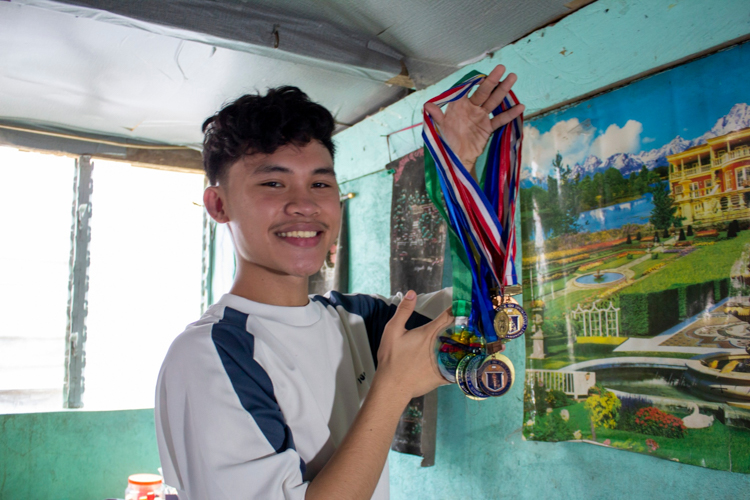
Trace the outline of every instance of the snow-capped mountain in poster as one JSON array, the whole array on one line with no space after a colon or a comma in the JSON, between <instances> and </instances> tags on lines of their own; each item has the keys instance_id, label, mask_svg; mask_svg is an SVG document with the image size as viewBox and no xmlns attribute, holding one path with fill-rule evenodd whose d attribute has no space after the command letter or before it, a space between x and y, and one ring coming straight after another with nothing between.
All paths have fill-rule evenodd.
<instances>
[{"instance_id":1,"label":"snow-capped mountain in poster","mask_svg":"<svg viewBox=\"0 0 750 500\"><path fill-rule=\"evenodd\" d=\"M731 109L728 114L718 119L713 127L702 135L691 140L685 139L678 135L669 142L660 147L637 153L619 152L608 156L603 160L597 154L588 154L582 161L576 162L571 166L572 175L591 176L598 172L602 172L610 168L616 168L625 176L638 171L645 165L650 170L667 164L666 157L705 143L707 139L719 136L745 128L750 127L750 106L746 103L737 103ZM523 178L522 187L546 184L546 175L535 174L534 168L525 164ZM584 131L583 138L570 140L567 135L562 136L563 141L553 139L555 143L568 141L575 146L576 142L588 143L590 149L595 149L597 140L592 133L588 133L588 140ZM534 143L534 139L540 136L539 132L534 133L533 122L526 127L525 134L530 141L531 157L535 156L533 149L537 147ZM623 128L611 127L604 133L609 134L611 128L616 129L611 131L613 136L618 133L622 135L627 134L626 130L631 123L636 125L630 128L640 131L638 122L631 121ZM582 144L578 146L579 151L586 146ZM582 130L579 125L573 130ZM552 130L542 136L552 134Z\"/></svg>"}]
</instances>

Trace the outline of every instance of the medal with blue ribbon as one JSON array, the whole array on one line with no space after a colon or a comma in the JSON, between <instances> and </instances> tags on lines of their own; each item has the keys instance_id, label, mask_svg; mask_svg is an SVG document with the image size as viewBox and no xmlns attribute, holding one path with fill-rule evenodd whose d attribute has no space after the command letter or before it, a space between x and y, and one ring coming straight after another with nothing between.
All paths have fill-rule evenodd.
<instances>
[{"instance_id":1,"label":"medal with blue ribbon","mask_svg":"<svg viewBox=\"0 0 750 500\"><path fill-rule=\"evenodd\" d=\"M453 271L453 314L456 318L454 327L441 340L438 350L438 362L442 375L451 382L457 382L462 391L473 399L504 395L512 385L515 374L511 361L501 354L506 341L522 336L526 328L527 318L522 308L503 294L506 286L518 287L514 262L516 242L514 217L519 184L523 120L521 115L496 130L491 137L487 160L480 183L476 182L444 139L431 116L425 110L423 132L425 147L425 176L428 195L450 228L449 238ZM487 76L472 71L454 86L428 102L440 106L461 99ZM510 90L493 112L495 116L518 104L516 96Z\"/></svg>"}]
</instances>

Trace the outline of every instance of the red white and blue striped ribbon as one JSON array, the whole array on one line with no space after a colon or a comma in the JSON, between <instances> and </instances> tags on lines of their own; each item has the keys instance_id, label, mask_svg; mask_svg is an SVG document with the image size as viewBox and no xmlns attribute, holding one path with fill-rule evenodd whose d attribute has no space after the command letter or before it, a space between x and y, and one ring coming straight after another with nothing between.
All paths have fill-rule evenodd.
<instances>
[{"instance_id":1,"label":"red white and blue striped ribbon","mask_svg":"<svg viewBox=\"0 0 750 500\"><path fill-rule=\"evenodd\" d=\"M497 203L498 218L503 228L503 239L508 250L504 267L505 273L505 285L516 284L517 280L515 272L516 236L515 211L520 190L521 151L523 134L523 117L520 116L494 133L490 149L484 190L490 201L494 202L498 197L499 192L502 196L502 203ZM495 111L495 115L520 103L511 90Z\"/></svg>"},{"instance_id":2,"label":"red white and blue striped ribbon","mask_svg":"<svg viewBox=\"0 0 750 500\"><path fill-rule=\"evenodd\" d=\"M477 249L485 258L498 284L502 286L517 283L514 269L515 251L515 207L519 189L519 181L523 124L521 116L495 132L486 168L493 170L494 175L486 174L486 180L485 191L494 198L491 202L442 137L437 127L428 113L424 112L423 138L444 178L468 224L467 228ZM428 101L441 107L464 96L486 76L478 74ZM519 103L511 90L495 112L496 114Z\"/></svg>"}]
</instances>

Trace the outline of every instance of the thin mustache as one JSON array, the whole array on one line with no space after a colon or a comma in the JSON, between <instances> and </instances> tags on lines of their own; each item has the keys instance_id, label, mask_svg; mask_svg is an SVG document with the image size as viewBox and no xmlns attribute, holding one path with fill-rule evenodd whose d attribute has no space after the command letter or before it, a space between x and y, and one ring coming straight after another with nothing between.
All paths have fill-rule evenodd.
<instances>
[{"instance_id":1,"label":"thin mustache","mask_svg":"<svg viewBox=\"0 0 750 500\"><path fill-rule=\"evenodd\" d=\"M292 223L283 223L272 227L272 230L275 231L285 226L289 226L297 224L311 224L319 226L325 230L329 230L330 226L324 222L316 221L296 221Z\"/></svg>"}]
</instances>

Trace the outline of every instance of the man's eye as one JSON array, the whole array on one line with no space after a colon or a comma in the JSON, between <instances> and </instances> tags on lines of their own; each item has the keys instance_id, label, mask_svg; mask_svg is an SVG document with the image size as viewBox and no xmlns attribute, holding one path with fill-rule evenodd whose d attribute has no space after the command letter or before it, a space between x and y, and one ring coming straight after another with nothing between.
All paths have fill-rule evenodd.
<instances>
[{"instance_id":1,"label":"man's eye","mask_svg":"<svg viewBox=\"0 0 750 500\"><path fill-rule=\"evenodd\" d=\"M276 181L270 181L268 182L263 183L260 185L271 187L280 187L282 186L281 183L280 183Z\"/></svg>"},{"instance_id":2,"label":"man's eye","mask_svg":"<svg viewBox=\"0 0 750 500\"><path fill-rule=\"evenodd\" d=\"M312 184L312 186L316 188L324 188L331 187L331 185L327 183L323 182L317 182Z\"/></svg>"}]
</instances>

